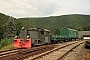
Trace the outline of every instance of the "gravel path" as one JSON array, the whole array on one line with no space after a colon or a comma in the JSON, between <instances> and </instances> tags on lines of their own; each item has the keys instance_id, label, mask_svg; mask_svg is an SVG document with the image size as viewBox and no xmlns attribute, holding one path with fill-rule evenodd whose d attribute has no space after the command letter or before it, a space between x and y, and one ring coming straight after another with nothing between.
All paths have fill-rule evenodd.
<instances>
[{"instance_id":1,"label":"gravel path","mask_svg":"<svg viewBox=\"0 0 90 60\"><path fill-rule=\"evenodd\" d=\"M57 60L59 57L64 55L67 51L71 50L74 46L78 45L78 43L76 44L74 44L66 47L53 52L47 55L42 57L43 58L35 59L38 60ZM69 59L68 58L68 60L69 60Z\"/></svg>"},{"instance_id":2,"label":"gravel path","mask_svg":"<svg viewBox=\"0 0 90 60\"><path fill-rule=\"evenodd\" d=\"M81 56L82 57L84 56L82 55L84 43L82 44L81 44L70 52L63 58L59 60L81 60Z\"/></svg>"},{"instance_id":3,"label":"gravel path","mask_svg":"<svg viewBox=\"0 0 90 60\"><path fill-rule=\"evenodd\" d=\"M73 49L71 48L76 45L76 44L74 44L72 45L67 47L63 49L60 49L49 54L41 57L42 58L35 59L38 60L56 60L61 56L67 52L65 51L71 50L69 49ZM72 43L73 42L69 42L61 44L56 44L60 46L58 47L65 45L70 44L68 43ZM24 60L30 60L31 58L27 59ZM78 45L78 42L77 44Z\"/></svg>"}]
</instances>

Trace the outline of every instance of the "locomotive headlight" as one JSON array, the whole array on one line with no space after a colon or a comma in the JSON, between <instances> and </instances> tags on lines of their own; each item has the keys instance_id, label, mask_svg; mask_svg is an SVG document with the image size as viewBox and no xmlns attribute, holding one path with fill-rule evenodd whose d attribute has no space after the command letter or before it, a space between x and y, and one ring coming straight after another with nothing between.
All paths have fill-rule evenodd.
<instances>
[{"instance_id":1,"label":"locomotive headlight","mask_svg":"<svg viewBox=\"0 0 90 60\"><path fill-rule=\"evenodd\" d=\"M22 31L24 28L25 27L22 27Z\"/></svg>"},{"instance_id":2,"label":"locomotive headlight","mask_svg":"<svg viewBox=\"0 0 90 60\"><path fill-rule=\"evenodd\" d=\"M30 38L29 34L27 37L28 38Z\"/></svg>"},{"instance_id":3,"label":"locomotive headlight","mask_svg":"<svg viewBox=\"0 0 90 60\"><path fill-rule=\"evenodd\" d=\"M18 36L13 37L16 38L18 38Z\"/></svg>"}]
</instances>

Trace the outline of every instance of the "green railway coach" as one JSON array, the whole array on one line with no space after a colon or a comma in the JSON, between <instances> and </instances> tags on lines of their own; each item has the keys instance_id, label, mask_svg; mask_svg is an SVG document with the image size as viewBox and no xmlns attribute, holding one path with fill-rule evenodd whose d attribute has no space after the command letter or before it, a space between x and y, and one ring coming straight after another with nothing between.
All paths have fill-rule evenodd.
<instances>
[{"instance_id":1,"label":"green railway coach","mask_svg":"<svg viewBox=\"0 0 90 60\"><path fill-rule=\"evenodd\" d=\"M50 35L50 39L52 43L54 42L55 43L59 41L65 41L76 40L78 37L78 31L73 29L66 28L62 28L61 30L60 28L60 34L58 35Z\"/></svg>"},{"instance_id":2,"label":"green railway coach","mask_svg":"<svg viewBox=\"0 0 90 60\"><path fill-rule=\"evenodd\" d=\"M77 30L66 28L62 28L60 31L60 36L62 36L61 39L70 40L75 39L75 41L78 37L78 33Z\"/></svg>"},{"instance_id":3,"label":"green railway coach","mask_svg":"<svg viewBox=\"0 0 90 60\"><path fill-rule=\"evenodd\" d=\"M59 37L59 35L50 35L50 39L52 43L56 43L58 41Z\"/></svg>"}]
</instances>

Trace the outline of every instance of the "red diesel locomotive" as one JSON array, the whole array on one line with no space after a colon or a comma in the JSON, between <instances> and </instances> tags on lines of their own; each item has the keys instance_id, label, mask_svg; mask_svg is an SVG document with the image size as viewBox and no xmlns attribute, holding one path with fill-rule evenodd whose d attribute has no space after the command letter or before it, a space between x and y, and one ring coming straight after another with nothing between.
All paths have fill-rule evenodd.
<instances>
[{"instance_id":1,"label":"red diesel locomotive","mask_svg":"<svg viewBox=\"0 0 90 60\"><path fill-rule=\"evenodd\" d=\"M24 39L15 38L14 41L14 47L17 48L31 48L31 38L27 38L27 40L25 42Z\"/></svg>"}]
</instances>

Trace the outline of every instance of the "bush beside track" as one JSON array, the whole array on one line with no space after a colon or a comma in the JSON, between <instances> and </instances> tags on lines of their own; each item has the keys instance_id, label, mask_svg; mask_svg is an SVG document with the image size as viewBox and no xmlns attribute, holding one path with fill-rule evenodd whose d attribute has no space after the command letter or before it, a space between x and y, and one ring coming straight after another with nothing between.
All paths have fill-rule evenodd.
<instances>
[{"instance_id":1,"label":"bush beside track","mask_svg":"<svg viewBox=\"0 0 90 60\"><path fill-rule=\"evenodd\" d=\"M13 49L14 48L13 43L10 44L1 48L0 50L4 50Z\"/></svg>"},{"instance_id":2,"label":"bush beside track","mask_svg":"<svg viewBox=\"0 0 90 60\"><path fill-rule=\"evenodd\" d=\"M85 48L90 49L90 41L86 41L85 44Z\"/></svg>"},{"instance_id":3,"label":"bush beside track","mask_svg":"<svg viewBox=\"0 0 90 60\"><path fill-rule=\"evenodd\" d=\"M6 38L5 38L1 40L0 43L0 50L4 48L7 49L12 45L14 45L10 43L12 43L10 39Z\"/></svg>"}]
</instances>

